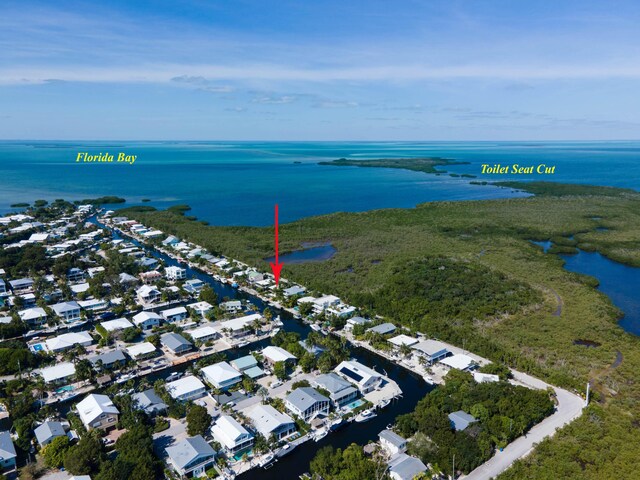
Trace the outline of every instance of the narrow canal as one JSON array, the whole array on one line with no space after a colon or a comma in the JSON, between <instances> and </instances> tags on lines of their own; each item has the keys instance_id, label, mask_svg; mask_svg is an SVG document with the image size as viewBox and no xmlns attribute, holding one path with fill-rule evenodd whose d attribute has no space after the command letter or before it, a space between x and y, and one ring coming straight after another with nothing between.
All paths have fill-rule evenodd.
<instances>
[{"instance_id":1,"label":"narrow canal","mask_svg":"<svg viewBox=\"0 0 640 480\"><path fill-rule=\"evenodd\" d=\"M435 387L426 383L421 377L365 349L358 347L351 347L352 357L386 375L398 383L404 395L390 404L386 409L379 411L377 417L365 423L351 423L336 432L330 434L319 442L309 441L299 446L289 455L280 459L269 469L256 468L238 477L242 480L272 480L293 479L308 471L310 462L320 448L331 444L334 448L343 448L354 442L363 445L372 440L377 440L377 435L399 415L412 411L419 400ZM210 276L181 263L161 252L152 249L151 254L156 258L163 260L167 266L176 265L186 269L188 277L197 278L212 286L220 298L246 299L262 311L267 306L261 299L216 281ZM311 330L309 326L292 316L289 312L277 310L283 323L283 329L289 332L297 332L304 340ZM270 344L270 339L266 339L244 348L226 351L229 360L248 354L251 350L255 350ZM184 364L176 367L152 374L146 377L152 382L159 378L165 378L172 372L186 370L190 364ZM89 220L104 228L108 228L93 218ZM133 239L126 238L139 246L143 247L140 243ZM121 238L118 233L112 230L114 238Z\"/></svg>"}]
</instances>

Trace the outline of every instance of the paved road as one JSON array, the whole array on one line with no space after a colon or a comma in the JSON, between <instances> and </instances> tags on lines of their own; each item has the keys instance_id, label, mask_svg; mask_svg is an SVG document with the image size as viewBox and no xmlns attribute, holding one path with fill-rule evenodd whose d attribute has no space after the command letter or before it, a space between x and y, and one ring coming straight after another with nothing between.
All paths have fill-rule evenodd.
<instances>
[{"instance_id":1,"label":"paved road","mask_svg":"<svg viewBox=\"0 0 640 480\"><path fill-rule=\"evenodd\" d=\"M556 393L558 405L555 413L531 429L526 436L520 437L506 447L502 452L498 452L489 460L466 476L460 477L466 480L488 480L495 477L510 467L515 461L528 455L533 449L535 444L539 443L546 437L554 435L557 428L561 428L581 415L584 404L584 400L580 397L563 389L552 387ZM542 381L520 372L513 371L515 383L521 383L534 388L546 389L549 385Z\"/></svg>"}]
</instances>

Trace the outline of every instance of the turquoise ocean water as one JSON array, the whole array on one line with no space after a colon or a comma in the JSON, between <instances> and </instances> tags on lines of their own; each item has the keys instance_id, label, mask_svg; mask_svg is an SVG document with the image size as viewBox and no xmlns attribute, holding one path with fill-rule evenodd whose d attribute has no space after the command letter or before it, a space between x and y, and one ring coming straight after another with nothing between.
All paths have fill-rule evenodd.
<instances>
[{"instance_id":1,"label":"turquoise ocean water","mask_svg":"<svg viewBox=\"0 0 640 480\"><path fill-rule=\"evenodd\" d=\"M193 209L191 214L217 225L265 225L273 223L273 203L279 203L282 223L306 216L341 211L358 211L390 207L411 207L426 201L500 198L521 195L507 189L469 184L469 179L390 169L319 166L319 161L341 158L377 158L439 156L471 163L447 168L451 172L478 175L477 180L496 181L506 179L534 180L545 179L556 181L616 186L640 189L640 142L283 142L58 142L0 141L0 214L10 210L10 204L37 199L65 198L70 200L107 195L124 196L130 204L140 203L143 198L151 198L150 204L161 208L174 204L189 204ZM496 176L480 175L482 163L534 165L542 163L556 166L556 175ZM138 155L135 164L86 164L74 162L78 152Z\"/></svg>"}]
</instances>

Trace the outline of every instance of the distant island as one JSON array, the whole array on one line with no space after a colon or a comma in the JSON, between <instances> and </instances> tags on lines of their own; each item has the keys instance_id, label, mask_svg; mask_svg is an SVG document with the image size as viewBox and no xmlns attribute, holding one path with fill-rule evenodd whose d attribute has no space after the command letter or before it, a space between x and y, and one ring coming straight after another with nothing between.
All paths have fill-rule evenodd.
<instances>
[{"instance_id":1,"label":"distant island","mask_svg":"<svg viewBox=\"0 0 640 480\"><path fill-rule=\"evenodd\" d=\"M377 168L391 168L402 169L427 173L446 173L445 171L436 169L436 167L441 166L468 164L470 162L463 162L437 157L427 157L423 158L371 159L351 159L341 158L336 160L319 162L319 165L340 166L351 166Z\"/></svg>"}]
</instances>

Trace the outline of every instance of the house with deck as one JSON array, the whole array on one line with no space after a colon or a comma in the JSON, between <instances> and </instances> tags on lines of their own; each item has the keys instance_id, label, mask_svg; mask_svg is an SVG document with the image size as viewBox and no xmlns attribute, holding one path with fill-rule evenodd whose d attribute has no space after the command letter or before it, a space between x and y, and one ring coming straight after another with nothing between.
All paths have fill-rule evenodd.
<instances>
[{"instance_id":1,"label":"house with deck","mask_svg":"<svg viewBox=\"0 0 640 480\"><path fill-rule=\"evenodd\" d=\"M334 370L334 372L341 376L346 380L352 382L357 385L360 391L363 395L376 389L382 384L383 380L381 374L355 360L348 360L340 363Z\"/></svg>"},{"instance_id":2,"label":"house with deck","mask_svg":"<svg viewBox=\"0 0 640 480\"><path fill-rule=\"evenodd\" d=\"M234 418L228 415L221 415L216 421L212 427L211 432L215 440L230 454L237 454L250 448L254 443L254 438L252 434Z\"/></svg>"},{"instance_id":3,"label":"house with deck","mask_svg":"<svg viewBox=\"0 0 640 480\"><path fill-rule=\"evenodd\" d=\"M224 391L236 384L242 381L242 374L225 361L210 365L201 369L201 373L204 379L216 388Z\"/></svg>"},{"instance_id":4,"label":"house with deck","mask_svg":"<svg viewBox=\"0 0 640 480\"><path fill-rule=\"evenodd\" d=\"M280 412L270 405L259 404L251 409L247 415L257 432L264 436L264 438L269 439L273 436L278 441L288 437L296 432L296 425L294 421L289 415Z\"/></svg>"},{"instance_id":5,"label":"house with deck","mask_svg":"<svg viewBox=\"0 0 640 480\"><path fill-rule=\"evenodd\" d=\"M80 320L81 316L81 309L78 303L74 301L68 301L55 304L51 306L52 310L55 312L56 316L60 318L63 322L68 323Z\"/></svg>"},{"instance_id":6,"label":"house with deck","mask_svg":"<svg viewBox=\"0 0 640 480\"><path fill-rule=\"evenodd\" d=\"M186 319L188 315L186 308L182 306L177 307L161 311L160 313L163 318L166 322L178 322Z\"/></svg>"},{"instance_id":7,"label":"house with deck","mask_svg":"<svg viewBox=\"0 0 640 480\"><path fill-rule=\"evenodd\" d=\"M162 320L161 316L154 312L144 311L137 314L133 317L133 322L135 326L145 331L151 330L155 327L159 326Z\"/></svg>"},{"instance_id":8,"label":"house with deck","mask_svg":"<svg viewBox=\"0 0 640 480\"><path fill-rule=\"evenodd\" d=\"M351 383L333 372L327 374L323 374L316 377L311 381L311 385L329 392L331 403L337 409L355 400L359 395L359 390Z\"/></svg>"},{"instance_id":9,"label":"house with deck","mask_svg":"<svg viewBox=\"0 0 640 480\"><path fill-rule=\"evenodd\" d=\"M288 411L302 419L308 423L319 415L327 416L329 412L330 400L311 387L301 387L292 391L285 399L285 407Z\"/></svg>"},{"instance_id":10,"label":"house with deck","mask_svg":"<svg viewBox=\"0 0 640 480\"><path fill-rule=\"evenodd\" d=\"M207 392L205 384L199 379L192 375L190 375L168 383L164 386L171 397L179 401L184 401L193 400L205 396Z\"/></svg>"},{"instance_id":11,"label":"house with deck","mask_svg":"<svg viewBox=\"0 0 640 480\"><path fill-rule=\"evenodd\" d=\"M161 343L167 350L176 355L181 355L193 349L193 344L186 339L182 336L173 332L163 334L160 338Z\"/></svg>"},{"instance_id":12,"label":"house with deck","mask_svg":"<svg viewBox=\"0 0 640 480\"><path fill-rule=\"evenodd\" d=\"M144 285L136 290L136 297L139 303L144 306L150 306L159 302L161 298L161 293L158 289L153 286L149 285Z\"/></svg>"}]
</instances>

